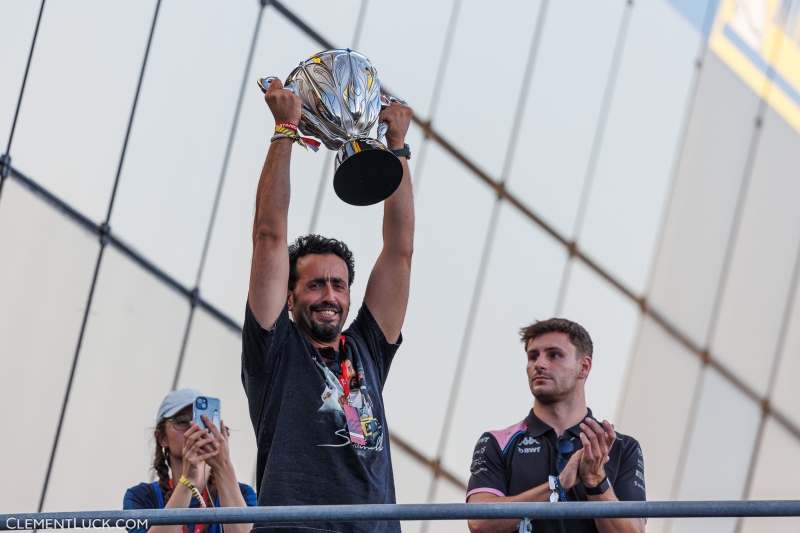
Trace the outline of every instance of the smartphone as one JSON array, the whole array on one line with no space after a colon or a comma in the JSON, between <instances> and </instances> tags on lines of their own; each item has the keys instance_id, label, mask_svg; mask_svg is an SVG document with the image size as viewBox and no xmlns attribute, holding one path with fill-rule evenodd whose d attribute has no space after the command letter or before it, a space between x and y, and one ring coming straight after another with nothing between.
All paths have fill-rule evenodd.
<instances>
[{"instance_id":1,"label":"smartphone","mask_svg":"<svg viewBox=\"0 0 800 533\"><path fill-rule=\"evenodd\" d=\"M201 417L204 413L218 429L220 429L221 411L221 403L218 398L203 396L198 396L193 403L193 420L200 426L205 428L207 427Z\"/></svg>"}]
</instances>

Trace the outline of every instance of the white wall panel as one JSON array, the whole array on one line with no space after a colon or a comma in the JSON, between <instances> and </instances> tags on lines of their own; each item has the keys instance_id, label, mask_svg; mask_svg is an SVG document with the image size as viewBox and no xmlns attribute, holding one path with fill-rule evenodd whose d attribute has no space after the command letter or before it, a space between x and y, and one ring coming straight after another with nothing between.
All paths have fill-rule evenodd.
<instances>
[{"instance_id":1,"label":"white wall panel","mask_svg":"<svg viewBox=\"0 0 800 533\"><path fill-rule=\"evenodd\" d=\"M771 388L768 392L773 407L779 411L798 427L800 427L800 390L797 386L797 378L800 374L800 286L795 293L784 339L782 341L782 351L772 377Z\"/></svg>"},{"instance_id":2,"label":"white wall panel","mask_svg":"<svg viewBox=\"0 0 800 533\"><path fill-rule=\"evenodd\" d=\"M247 79L251 85L246 88L228 167L224 182L200 287L203 296L234 318L243 322L252 253L252 235L256 190L275 124L273 117L256 82L258 78L275 75L284 80L300 60L293 55L306 58L319 51L319 47L274 9L266 9L263 15L252 66ZM332 180L333 154L322 147L316 154L298 146L293 148L291 167L292 198L289 213L288 235L291 243L297 236L308 233L321 179ZM277 39L277 35L294 44L289 50Z\"/></svg>"},{"instance_id":3,"label":"white wall panel","mask_svg":"<svg viewBox=\"0 0 800 533\"><path fill-rule=\"evenodd\" d=\"M679 343L650 318L644 318L634 352L627 387L622 397L621 412L617 426L621 432L633 436L640 442L644 454L647 495L649 500L664 500L673 499L676 472L685 459L682 447L690 418L701 368L700 360ZM648 524L648 531L656 525Z\"/></svg>"},{"instance_id":4,"label":"white wall panel","mask_svg":"<svg viewBox=\"0 0 800 533\"><path fill-rule=\"evenodd\" d=\"M449 431L442 452L443 465L466 483L469 478L469 469L475 444L483 432L510 426L526 417L533 404L526 372L527 357L519 336L519 329L538 319L546 319L553 315L560 281L566 260L566 249L508 204L503 202L494 238L491 253L473 327L468 333L470 341L452 417L448 424ZM486 390L491 390L491 401L487 401ZM453 338L454 346L459 343Z\"/></svg>"},{"instance_id":5,"label":"white wall panel","mask_svg":"<svg viewBox=\"0 0 800 533\"><path fill-rule=\"evenodd\" d=\"M512 17L510 11L479 0L465 0L460 3L457 26L447 64L438 107L432 119L438 132L492 177L499 177L510 140L510 122L515 114L541 1L529 1L515 4ZM480 42L476 42L476 36L481 36Z\"/></svg>"},{"instance_id":6,"label":"white wall panel","mask_svg":"<svg viewBox=\"0 0 800 533\"><path fill-rule=\"evenodd\" d=\"M116 175L155 9L155 1L124 0L111 3L101 0L77 0L68 2L49 2L45 7L13 142L13 164L24 174L33 178L90 218L99 222L106 218L111 191Z\"/></svg>"},{"instance_id":7,"label":"white wall panel","mask_svg":"<svg viewBox=\"0 0 800 533\"><path fill-rule=\"evenodd\" d=\"M357 28L357 23L362 9L362 5L367 3L363 0L356 0L344 3L317 1L302 5L288 3L284 5L290 9L294 14L315 31L338 48L353 48L352 44ZM323 50L323 45L316 45L317 49L305 56L300 56L293 60L295 66L315 53ZM268 8L267 15L280 17L286 21L285 17L274 9ZM291 50L297 50L293 47L283 47L284 53L295 54ZM271 39L276 46L284 39Z\"/></svg>"},{"instance_id":8,"label":"white wall panel","mask_svg":"<svg viewBox=\"0 0 800 533\"><path fill-rule=\"evenodd\" d=\"M429 117L432 98L436 89L435 84L454 1L431 2L427 0L409 0L403 2L403 9L393 9L384 4L364 1L365 17L356 49L368 56L377 69L382 88L388 89L394 95L407 101L417 116L425 119ZM391 23L387 24L387 17L390 17ZM416 38L409 38L411 33ZM411 145L413 150L418 145Z\"/></svg>"},{"instance_id":9,"label":"white wall panel","mask_svg":"<svg viewBox=\"0 0 800 533\"><path fill-rule=\"evenodd\" d=\"M185 285L194 285L221 173L259 8L256 2L246 1L218 3L183 1L164 2L161 7L110 223L119 236Z\"/></svg>"},{"instance_id":10,"label":"white wall panel","mask_svg":"<svg viewBox=\"0 0 800 533\"><path fill-rule=\"evenodd\" d=\"M395 484L396 498L397 504L414 504L427 503L427 497L430 491L433 480L433 472L398 445L392 445L392 462ZM422 522L418 521L408 521L402 523L402 531L408 533L419 532Z\"/></svg>"},{"instance_id":11,"label":"white wall panel","mask_svg":"<svg viewBox=\"0 0 800 533\"><path fill-rule=\"evenodd\" d=\"M0 483L0 500L6 512L35 512L38 506L83 318L99 250L99 242L95 236L81 228L12 180L4 182L0 206L0 338L0 404L4 405L4 423L18 436L37 436L7 439L0 455L0 470L8 483Z\"/></svg>"},{"instance_id":12,"label":"white wall panel","mask_svg":"<svg viewBox=\"0 0 800 533\"><path fill-rule=\"evenodd\" d=\"M511 192L521 197L522 201L568 238L572 238L583 188L614 52L627 3L623 1L603 2L582 0L567 2L549 2L545 24L524 109L518 111L524 113L516 149L507 184Z\"/></svg>"},{"instance_id":13,"label":"white wall panel","mask_svg":"<svg viewBox=\"0 0 800 533\"><path fill-rule=\"evenodd\" d=\"M680 160L675 184L667 214L663 236L659 248L648 303L664 315L699 346L706 345L709 326L735 216L735 209L741 193L741 185L753 136L759 101L749 88L710 51L705 57L697 94Z\"/></svg>"},{"instance_id":14,"label":"white wall panel","mask_svg":"<svg viewBox=\"0 0 800 533\"><path fill-rule=\"evenodd\" d=\"M765 394L777 348L780 330L788 300L794 295L786 295L794 271L800 240L800 183L795 169L800 168L800 137L776 114L768 108L750 181L726 281L718 318L711 345L712 352L723 360L734 373L761 395ZM757 355L758 364L753 364L753 357Z\"/></svg>"},{"instance_id":15,"label":"white wall panel","mask_svg":"<svg viewBox=\"0 0 800 533\"><path fill-rule=\"evenodd\" d=\"M6 0L0 4L0 20L4 21L3 30L0 34L0 50L4 51L0 59L0 72L3 72L3 81L0 85L0 153L5 153L8 143L14 117L20 96L25 70L29 56L41 3L28 0Z\"/></svg>"},{"instance_id":16,"label":"white wall panel","mask_svg":"<svg viewBox=\"0 0 800 533\"><path fill-rule=\"evenodd\" d=\"M149 479L154 447L152 434L158 405L171 388L189 310L186 299L143 270L110 246L104 252L90 313L77 365L43 510L52 511L111 509L121 508L125 489ZM97 489L102 478L102 491Z\"/></svg>"},{"instance_id":17,"label":"white wall panel","mask_svg":"<svg viewBox=\"0 0 800 533\"><path fill-rule=\"evenodd\" d=\"M207 395L220 398L222 407L222 419L226 426L230 428L230 452L238 480L250 484L250 474L255 468L257 448L255 434L250 420L247 399L241 382L241 334L218 321L204 310L197 308L194 314L178 381L177 388L195 388Z\"/></svg>"},{"instance_id":18,"label":"white wall panel","mask_svg":"<svg viewBox=\"0 0 800 533\"><path fill-rule=\"evenodd\" d=\"M795 473L800 472L800 442L796 436L788 431L770 417L765 424L749 490L745 497L750 500L800 500L800 487L795 481ZM746 518L742 520L742 526L738 533L757 533L765 531L780 533L790 533L800 530L800 518L796 517Z\"/></svg>"},{"instance_id":19,"label":"white wall panel","mask_svg":"<svg viewBox=\"0 0 800 533\"><path fill-rule=\"evenodd\" d=\"M450 482L444 478L440 478L435 481L433 499L428 503L465 503L465 491L455 486ZM466 520L439 520L427 522L425 531L429 533L444 533L457 532L462 533L468 530Z\"/></svg>"},{"instance_id":20,"label":"white wall panel","mask_svg":"<svg viewBox=\"0 0 800 533\"><path fill-rule=\"evenodd\" d=\"M431 146L424 167L425 186L416 198L416 225L415 252L412 266L410 299L403 332L404 342L393 363L385 391L387 415L392 431L428 457L435 457L439 438L437 429L441 428L474 289L494 199L491 190L473 178L455 160L438 148ZM425 411L425 425L421 432L418 409L409 408L409 387L419 391L417 404Z\"/></svg>"},{"instance_id":21,"label":"white wall panel","mask_svg":"<svg viewBox=\"0 0 800 533\"><path fill-rule=\"evenodd\" d=\"M652 0L634 3L606 127L601 133L602 141L598 158L591 180L591 193L581 225L579 243L586 252L607 268L635 293L640 293L645 287L666 195L674 167L674 159L681 141L685 112L695 72L695 64L700 38L696 30L664 1Z\"/></svg>"},{"instance_id":22,"label":"white wall panel","mask_svg":"<svg viewBox=\"0 0 800 533\"><path fill-rule=\"evenodd\" d=\"M594 346L593 366L589 377L586 382L586 393L587 403L597 418L611 420L618 415L620 396L628 368L639 315L637 305L580 261L574 261L571 266L566 294L560 315L581 324L589 333L592 338Z\"/></svg>"},{"instance_id":23,"label":"white wall panel","mask_svg":"<svg viewBox=\"0 0 800 533\"><path fill-rule=\"evenodd\" d=\"M730 500L743 498L750 460L755 443L760 417L760 408L714 370L707 367L703 377L702 391L696 407L697 411L691 433L688 449L684 451L679 469L681 480L676 499L681 500ZM670 531L681 532L733 532L736 524L736 518L682 519L674 521Z\"/></svg>"}]
</instances>

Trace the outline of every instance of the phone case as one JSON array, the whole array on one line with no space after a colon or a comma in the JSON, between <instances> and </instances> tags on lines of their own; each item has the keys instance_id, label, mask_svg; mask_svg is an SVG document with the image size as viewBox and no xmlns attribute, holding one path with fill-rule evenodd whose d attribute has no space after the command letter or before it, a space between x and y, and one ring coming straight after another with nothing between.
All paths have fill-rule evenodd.
<instances>
[{"instance_id":1,"label":"phone case","mask_svg":"<svg viewBox=\"0 0 800 533\"><path fill-rule=\"evenodd\" d=\"M220 428L221 412L221 403L218 398L203 396L198 396L193 403L193 418L196 423L205 428L207 427L200 416L205 414L218 429Z\"/></svg>"}]
</instances>

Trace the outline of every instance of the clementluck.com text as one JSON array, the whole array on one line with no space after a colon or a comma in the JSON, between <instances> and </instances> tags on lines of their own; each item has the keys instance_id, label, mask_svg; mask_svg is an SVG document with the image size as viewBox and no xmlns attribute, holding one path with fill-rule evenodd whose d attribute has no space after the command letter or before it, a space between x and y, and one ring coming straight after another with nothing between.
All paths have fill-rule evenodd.
<instances>
[{"instance_id":1,"label":"clementluck.com text","mask_svg":"<svg viewBox=\"0 0 800 533\"><path fill-rule=\"evenodd\" d=\"M50 518L34 519L30 518L20 519L10 517L6 519L6 529L13 530L52 529L77 528L114 528L137 529L149 529L148 519L110 519L70 518L56 519Z\"/></svg>"}]
</instances>

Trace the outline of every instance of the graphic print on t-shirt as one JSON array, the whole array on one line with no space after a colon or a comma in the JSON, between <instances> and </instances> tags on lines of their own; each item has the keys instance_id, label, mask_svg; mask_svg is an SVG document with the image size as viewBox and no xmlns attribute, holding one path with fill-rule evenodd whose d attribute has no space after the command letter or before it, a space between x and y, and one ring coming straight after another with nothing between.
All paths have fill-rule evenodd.
<instances>
[{"instance_id":1,"label":"graphic print on t-shirt","mask_svg":"<svg viewBox=\"0 0 800 533\"><path fill-rule=\"evenodd\" d=\"M373 416L373 404L367 390L363 368L359 368L357 373L350 359L346 359L343 363L343 384L327 366L316 361L325 379L325 388L321 395L322 404L317 411L323 416L333 417L338 428L335 432L334 442L317 444L321 446L344 446L350 444L355 448L379 451L383 450L383 427L380 421ZM350 417L350 426L344 406L349 406L348 411L354 415ZM353 425L361 427L351 427Z\"/></svg>"}]
</instances>

